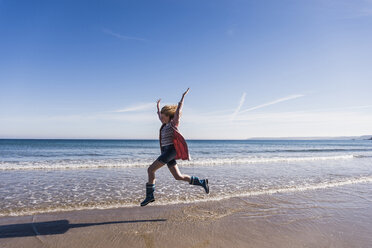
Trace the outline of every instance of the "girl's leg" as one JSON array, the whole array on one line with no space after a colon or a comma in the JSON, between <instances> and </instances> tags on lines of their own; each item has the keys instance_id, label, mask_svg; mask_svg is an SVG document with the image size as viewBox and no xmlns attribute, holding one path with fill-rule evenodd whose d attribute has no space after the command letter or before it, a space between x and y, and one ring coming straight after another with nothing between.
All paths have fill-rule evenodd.
<instances>
[{"instance_id":1,"label":"girl's leg","mask_svg":"<svg viewBox=\"0 0 372 248\"><path fill-rule=\"evenodd\" d=\"M206 193L209 194L209 190L208 179L199 179L199 178L195 176L191 176L184 174L183 175L180 171L177 164L176 165L169 167L168 167L172 174L176 180L181 180L189 182L189 184L201 186L205 189Z\"/></svg>"},{"instance_id":2,"label":"girl's leg","mask_svg":"<svg viewBox=\"0 0 372 248\"><path fill-rule=\"evenodd\" d=\"M155 182L155 171L162 167L165 164L158 160L156 160L149 166L148 171L148 184L154 184Z\"/></svg>"},{"instance_id":3,"label":"girl's leg","mask_svg":"<svg viewBox=\"0 0 372 248\"><path fill-rule=\"evenodd\" d=\"M160 168L164 165L164 163L158 160L156 160L149 166L148 171L148 181L146 184L146 198L142 201L140 205L143 206L145 206L151 202L155 201L154 195L155 185L155 171Z\"/></svg>"},{"instance_id":4,"label":"girl's leg","mask_svg":"<svg viewBox=\"0 0 372 248\"><path fill-rule=\"evenodd\" d=\"M192 178L188 175L184 174L183 175L180 171L177 164L176 165L169 167L168 167L170 171L176 180L182 180L190 183L191 179Z\"/></svg>"}]
</instances>

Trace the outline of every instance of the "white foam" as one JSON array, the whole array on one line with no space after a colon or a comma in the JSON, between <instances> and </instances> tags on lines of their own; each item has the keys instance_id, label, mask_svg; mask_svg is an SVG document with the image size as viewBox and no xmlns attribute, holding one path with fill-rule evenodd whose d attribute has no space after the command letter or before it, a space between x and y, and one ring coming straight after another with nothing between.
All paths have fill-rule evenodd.
<instances>
[{"instance_id":1,"label":"white foam","mask_svg":"<svg viewBox=\"0 0 372 248\"><path fill-rule=\"evenodd\" d=\"M351 154L346 155L329 156L297 157L270 157L266 158L262 157L238 158L228 158L208 159L204 159L200 161L188 161L182 162L182 165L210 165L233 164L243 164L264 163L287 162L296 162L309 161L330 160L351 159L355 157Z\"/></svg>"},{"instance_id":2,"label":"white foam","mask_svg":"<svg viewBox=\"0 0 372 248\"><path fill-rule=\"evenodd\" d=\"M0 163L0 170L51 170L56 169L60 170L67 169L87 169L110 168L133 168L137 167L144 168L149 166L154 160L144 160L140 161L136 160L132 161L127 160L119 161L102 160L98 161L86 161L82 160L80 161L58 162L57 161L47 162L26 162L14 163L4 162ZM209 166L231 164L244 164L267 163L290 162L306 162L328 160L339 160L352 159L357 157L351 154L345 154L347 155L325 156L291 157L258 157L236 158L212 158L208 159L204 158L199 158L188 161L186 160L178 160L177 163L183 166Z\"/></svg>"},{"instance_id":3,"label":"white foam","mask_svg":"<svg viewBox=\"0 0 372 248\"><path fill-rule=\"evenodd\" d=\"M341 181L326 182L310 185L311 184L287 187L273 189L269 189L253 191L240 193L234 193L217 197L209 198L199 199L188 201L175 201L164 203L158 203L155 205L164 205L171 204L188 203L201 202L214 201L218 201L235 197L245 197L261 195L280 193L298 192L302 191L313 190L323 189L337 187L354 184L363 183L372 183L372 175L367 177L355 178L351 179L339 180Z\"/></svg>"},{"instance_id":4,"label":"white foam","mask_svg":"<svg viewBox=\"0 0 372 248\"><path fill-rule=\"evenodd\" d=\"M192 203L214 201L218 201L235 197L245 197L281 193L298 192L302 191L323 189L337 187L354 184L363 183L372 183L372 176L366 176L368 177L353 178L330 182L324 182L316 184L310 185L311 184L303 185L271 189L252 191L240 193L225 195L221 196L217 196L210 198L206 196L202 199L185 200L167 201L160 201L158 200L151 205L158 205L158 206L184 203ZM94 206L74 207L62 207L34 210L27 210L12 212L0 213L0 216L11 216L32 215L41 213L58 212L81 210L104 209L108 209L128 207L138 207L140 203L128 203L124 205L119 203L115 204L108 204Z\"/></svg>"}]
</instances>

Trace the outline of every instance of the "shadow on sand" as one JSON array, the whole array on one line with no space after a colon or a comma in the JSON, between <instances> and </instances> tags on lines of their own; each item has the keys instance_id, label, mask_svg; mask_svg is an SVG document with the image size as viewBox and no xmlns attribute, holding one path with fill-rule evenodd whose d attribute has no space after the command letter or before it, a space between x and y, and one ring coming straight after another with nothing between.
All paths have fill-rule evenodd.
<instances>
[{"instance_id":1,"label":"shadow on sand","mask_svg":"<svg viewBox=\"0 0 372 248\"><path fill-rule=\"evenodd\" d=\"M4 238L23 237L41 235L47 235L62 234L66 232L72 228L77 228L91 226L113 224L135 223L148 222L159 222L166 221L166 219L153 219L151 220L139 220L117 221L106 222L90 223L84 223L70 224L68 220L60 220L44 222L35 222L18 224L0 225L0 238Z\"/></svg>"}]
</instances>

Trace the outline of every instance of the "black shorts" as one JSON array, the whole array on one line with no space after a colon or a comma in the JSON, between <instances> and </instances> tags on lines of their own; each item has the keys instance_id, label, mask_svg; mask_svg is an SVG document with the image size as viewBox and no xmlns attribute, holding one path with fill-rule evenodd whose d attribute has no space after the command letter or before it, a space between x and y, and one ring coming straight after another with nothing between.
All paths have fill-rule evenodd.
<instances>
[{"instance_id":1,"label":"black shorts","mask_svg":"<svg viewBox=\"0 0 372 248\"><path fill-rule=\"evenodd\" d=\"M171 167L176 165L177 164L175 159L176 155L176 150L173 144L169 144L171 145L162 146L161 149L162 153L161 154L157 159L158 160L165 164L166 163L168 167Z\"/></svg>"}]
</instances>

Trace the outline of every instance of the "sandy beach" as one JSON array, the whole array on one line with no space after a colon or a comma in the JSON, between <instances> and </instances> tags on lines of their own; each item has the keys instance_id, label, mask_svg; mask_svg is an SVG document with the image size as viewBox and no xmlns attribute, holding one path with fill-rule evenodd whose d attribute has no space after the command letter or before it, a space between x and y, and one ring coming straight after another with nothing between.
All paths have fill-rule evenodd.
<instances>
[{"instance_id":1,"label":"sandy beach","mask_svg":"<svg viewBox=\"0 0 372 248\"><path fill-rule=\"evenodd\" d=\"M287 248L372 248L372 48L372 0L346 1L88 1L22 1L0 0L0 168L0 248Z\"/></svg>"},{"instance_id":2,"label":"sandy beach","mask_svg":"<svg viewBox=\"0 0 372 248\"><path fill-rule=\"evenodd\" d=\"M2 217L0 221L0 247L142 247L367 247L372 243L372 195L370 182L330 188L244 197L233 197L229 199L188 204L156 205L144 207L133 207L99 210L87 210L39 214L30 216Z\"/></svg>"}]
</instances>

